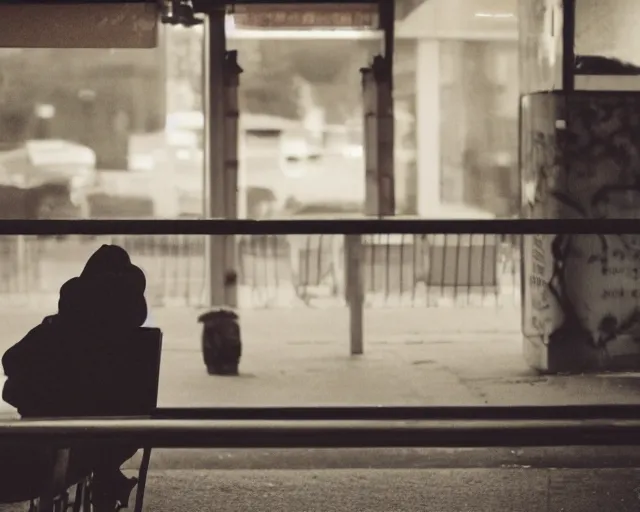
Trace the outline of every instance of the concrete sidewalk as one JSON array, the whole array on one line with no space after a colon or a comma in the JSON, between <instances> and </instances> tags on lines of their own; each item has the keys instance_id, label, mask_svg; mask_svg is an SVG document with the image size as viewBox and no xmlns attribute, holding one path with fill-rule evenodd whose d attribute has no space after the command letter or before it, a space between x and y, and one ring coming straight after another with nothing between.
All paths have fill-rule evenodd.
<instances>
[{"instance_id":1,"label":"concrete sidewalk","mask_svg":"<svg viewBox=\"0 0 640 512\"><path fill-rule=\"evenodd\" d=\"M344 308L325 310L304 308L242 311L241 318L244 346L240 378L213 377L206 374L200 350L200 326L196 322L198 310L165 308L152 311L152 319L165 333L160 389L160 406L345 405L477 405L640 403L640 380L633 376L539 376L525 366L522 356L517 311L463 308L403 309L368 310L365 319L365 355L349 356L348 313ZM4 333L0 347L4 351L50 312L21 310L3 321Z\"/></svg>"}]
</instances>

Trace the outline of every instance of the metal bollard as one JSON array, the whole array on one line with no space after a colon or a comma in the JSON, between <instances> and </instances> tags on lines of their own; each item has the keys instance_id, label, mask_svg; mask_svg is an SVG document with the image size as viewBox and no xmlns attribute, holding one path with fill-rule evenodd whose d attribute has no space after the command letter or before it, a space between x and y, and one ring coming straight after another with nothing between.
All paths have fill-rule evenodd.
<instances>
[{"instance_id":1,"label":"metal bollard","mask_svg":"<svg viewBox=\"0 0 640 512\"><path fill-rule=\"evenodd\" d=\"M220 308L204 313L198 317L198 322L203 324L202 347L204 362L210 375L239 375L239 364L242 353L242 346L238 314L229 309Z\"/></svg>"}]
</instances>

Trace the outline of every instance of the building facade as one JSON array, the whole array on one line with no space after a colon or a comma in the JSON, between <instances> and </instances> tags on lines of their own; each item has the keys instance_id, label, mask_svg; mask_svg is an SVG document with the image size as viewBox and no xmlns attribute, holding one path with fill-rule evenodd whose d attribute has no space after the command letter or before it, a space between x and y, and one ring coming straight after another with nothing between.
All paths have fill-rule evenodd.
<instances>
[{"instance_id":1,"label":"building facade","mask_svg":"<svg viewBox=\"0 0 640 512\"><path fill-rule=\"evenodd\" d=\"M517 166L518 140L518 39L515 1L471 2L460 0L431 0L420 5L403 20L398 22L397 76L397 96L400 101L411 105L415 114L415 196L412 200L419 216L439 217L444 206L458 206L482 210L500 217L516 215L518 207L519 183ZM412 77L409 71L411 66L405 61L414 62ZM413 87L405 85L408 79L413 80Z\"/></svg>"}]
</instances>

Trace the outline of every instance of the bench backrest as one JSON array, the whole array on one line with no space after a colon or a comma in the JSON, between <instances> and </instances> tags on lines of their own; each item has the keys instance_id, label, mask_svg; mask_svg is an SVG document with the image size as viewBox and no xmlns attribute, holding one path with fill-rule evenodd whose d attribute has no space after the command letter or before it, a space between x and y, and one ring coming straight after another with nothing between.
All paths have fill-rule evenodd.
<instances>
[{"instance_id":1,"label":"bench backrest","mask_svg":"<svg viewBox=\"0 0 640 512\"><path fill-rule=\"evenodd\" d=\"M62 389L67 389L62 398L56 405L52 415L59 416L87 416L91 417L120 416L149 416L157 407L162 340L162 331L156 328L141 327L126 334L120 334L117 339L106 338L100 343L84 343L78 344L60 371L59 379L64 382Z\"/></svg>"},{"instance_id":2,"label":"bench backrest","mask_svg":"<svg viewBox=\"0 0 640 512\"><path fill-rule=\"evenodd\" d=\"M156 409L158 400L162 343L162 331L157 328L142 327L137 330L136 339L129 344L127 353L129 357L123 359L121 363L125 372L127 379L132 379L128 383L130 393L137 395L134 402L141 406L140 414L149 415Z\"/></svg>"}]
</instances>

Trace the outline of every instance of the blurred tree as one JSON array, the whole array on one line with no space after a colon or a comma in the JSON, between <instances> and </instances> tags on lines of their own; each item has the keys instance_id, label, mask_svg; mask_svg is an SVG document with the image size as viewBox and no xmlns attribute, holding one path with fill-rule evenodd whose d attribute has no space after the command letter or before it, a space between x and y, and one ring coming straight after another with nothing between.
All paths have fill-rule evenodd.
<instances>
[{"instance_id":1,"label":"blurred tree","mask_svg":"<svg viewBox=\"0 0 640 512\"><path fill-rule=\"evenodd\" d=\"M48 126L49 135L86 144L96 151L99 167L120 168L126 164L128 131L124 133L119 128L118 120L125 116L132 121L129 126L132 132L146 132L160 130L164 124L164 78L160 61L161 51L112 50L71 50L36 49L0 56L0 67L2 71L3 93L0 99L0 143L17 144L37 135L38 124L34 113L37 104L52 104L56 111ZM90 94L92 98L89 104L81 98L83 92Z\"/></svg>"},{"instance_id":2,"label":"blurred tree","mask_svg":"<svg viewBox=\"0 0 640 512\"><path fill-rule=\"evenodd\" d=\"M240 63L246 69L241 79L241 96L247 110L251 112L278 115L286 117L300 117L299 96L296 84L297 78L301 78L312 86L317 92L317 102L327 110L328 117L338 122L343 121L360 102L361 94L359 69L367 65L378 48L378 42L340 40L336 41L318 40L297 40L293 45L291 41L281 40L263 40L261 41L239 41L233 45L239 52Z\"/></svg>"},{"instance_id":3,"label":"blurred tree","mask_svg":"<svg viewBox=\"0 0 640 512\"><path fill-rule=\"evenodd\" d=\"M297 73L292 68L289 56L289 49L283 45L266 43L279 43L279 41L256 41L240 41L235 45L239 53L240 65L245 69L241 79L240 108L252 113L280 116L291 119L296 119L300 117L299 93L295 77ZM244 64L243 54L253 53L252 57L247 56L247 64Z\"/></svg>"},{"instance_id":4,"label":"blurred tree","mask_svg":"<svg viewBox=\"0 0 640 512\"><path fill-rule=\"evenodd\" d=\"M360 76L359 69L369 64L372 56L380 50L379 42L362 40L244 40L230 40L229 48L239 51L239 62L244 71L241 77L240 101L243 109L251 113L276 115L291 118L300 118L300 112L298 83L301 79L319 89L318 102L328 110L329 117L339 122L360 102ZM202 36L195 31L171 31L169 40L167 74L169 79L189 82L200 104L202 95Z\"/></svg>"},{"instance_id":5,"label":"blurred tree","mask_svg":"<svg viewBox=\"0 0 640 512\"><path fill-rule=\"evenodd\" d=\"M22 62L19 55L11 55L4 58L0 67L2 73L3 93L0 99L0 144L16 144L22 141L27 137L33 117L38 92L34 86L37 81L33 68ZM42 85L47 88L47 83Z\"/></svg>"},{"instance_id":6,"label":"blurred tree","mask_svg":"<svg viewBox=\"0 0 640 512\"><path fill-rule=\"evenodd\" d=\"M181 30L170 33L166 51L128 50L32 50L0 55L3 93L0 101L0 138L25 138L30 127L35 103L48 101L54 96L66 98L68 108L80 89L97 90L97 102L114 101L133 110L130 114L133 131L143 131L162 126L164 115L161 87L165 79L160 59L167 57L166 78L173 80L179 79L190 84L199 104L202 94L202 36L195 31ZM300 79L310 84L318 104L326 109L329 121L338 123L353 115L353 108L360 104L360 68L367 65L379 47L377 41L277 40L239 40L229 44L239 51L240 65L245 69L241 79L241 105L247 112L277 115L289 118L299 118L301 114L298 86ZM78 137L83 138L81 123L73 123L67 130L76 126ZM102 93L106 87L110 94ZM63 111L59 107L56 117Z\"/></svg>"}]
</instances>

